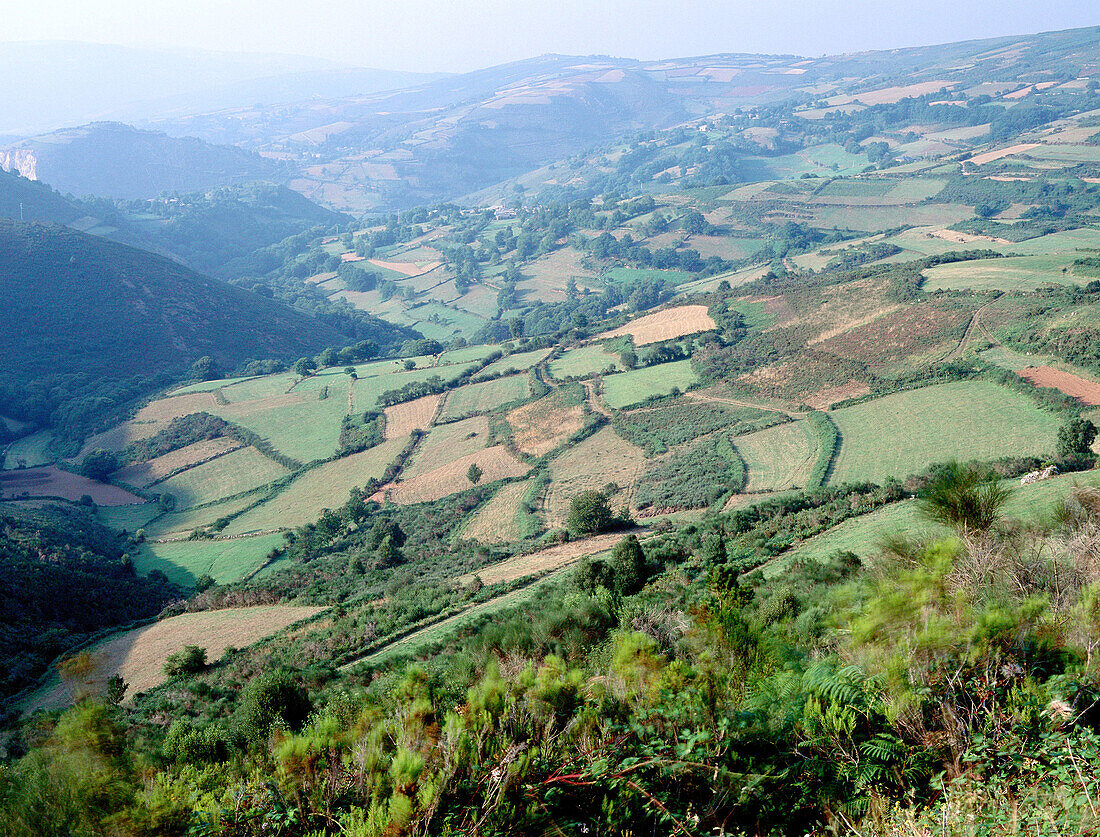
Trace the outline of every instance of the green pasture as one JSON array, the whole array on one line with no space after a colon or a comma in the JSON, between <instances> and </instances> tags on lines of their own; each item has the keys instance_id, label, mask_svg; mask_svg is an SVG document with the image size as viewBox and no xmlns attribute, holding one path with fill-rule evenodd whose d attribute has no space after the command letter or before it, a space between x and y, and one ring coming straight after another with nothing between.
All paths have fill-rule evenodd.
<instances>
[{"instance_id":1,"label":"green pasture","mask_svg":"<svg viewBox=\"0 0 1100 837\"><path fill-rule=\"evenodd\" d=\"M284 394L292 388L298 377L292 372L247 379L243 379L240 383L224 386L221 391L225 399L231 403L235 403L263 398L268 398Z\"/></svg>"},{"instance_id":2,"label":"green pasture","mask_svg":"<svg viewBox=\"0 0 1100 837\"><path fill-rule=\"evenodd\" d=\"M241 377L221 379L198 382L175 389L168 393L168 397L173 396L201 392L210 392L221 388L230 386L254 379L254 376Z\"/></svg>"},{"instance_id":3,"label":"green pasture","mask_svg":"<svg viewBox=\"0 0 1100 837\"><path fill-rule=\"evenodd\" d=\"M733 438L732 442L746 464L748 477L745 491L775 491L805 486L816 462L818 445L818 439L814 427L807 421L803 420L778 425L758 431Z\"/></svg>"},{"instance_id":4,"label":"green pasture","mask_svg":"<svg viewBox=\"0 0 1100 837\"><path fill-rule=\"evenodd\" d=\"M1061 255L1041 255L974 260L940 265L925 270L925 289L930 290L1029 291L1044 285L1059 284L1081 284L1080 279L1072 274L1072 262L1076 256L1070 253Z\"/></svg>"},{"instance_id":5,"label":"green pasture","mask_svg":"<svg viewBox=\"0 0 1100 837\"><path fill-rule=\"evenodd\" d=\"M666 395L676 387L683 391L696 382L697 378L689 359L652 366L607 376L603 380L603 397L607 405L614 409L620 409L640 402L654 395Z\"/></svg>"},{"instance_id":6,"label":"green pasture","mask_svg":"<svg viewBox=\"0 0 1100 837\"><path fill-rule=\"evenodd\" d=\"M488 365L479 375L488 375L501 374L513 369L519 372L524 372L539 363L550 353L550 349L539 349L532 351L517 353L506 356Z\"/></svg>"},{"instance_id":7,"label":"green pasture","mask_svg":"<svg viewBox=\"0 0 1100 837\"><path fill-rule=\"evenodd\" d=\"M145 542L134 557L134 568L142 576L156 570L163 572L171 581L184 587L191 587L197 578L205 574L212 576L218 583L228 583L241 579L261 566L269 553L284 542L284 536L280 532L256 537L214 541L204 540L189 540L160 543Z\"/></svg>"},{"instance_id":8,"label":"green pasture","mask_svg":"<svg viewBox=\"0 0 1100 837\"><path fill-rule=\"evenodd\" d=\"M354 410L358 412L378 409L378 398L387 391L400 389L411 383L425 382L436 375L445 383L459 377L472 367L472 364L453 364L445 367L432 367L359 378L355 383L353 391Z\"/></svg>"},{"instance_id":9,"label":"green pasture","mask_svg":"<svg viewBox=\"0 0 1100 837\"><path fill-rule=\"evenodd\" d=\"M847 482L880 481L887 477L901 477L925 469L929 464L955 458L962 460L1053 454L1060 418L1039 408L1026 396L987 381L959 381L901 392L830 412L842 438L830 481L835 484Z\"/></svg>"},{"instance_id":10,"label":"green pasture","mask_svg":"<svg viewBox=\"0 0 1100 837\"><path fill-rule=\"evenodd\" d=\"M447 397L442 415L440 420L448 421L494 410L502 405L526 399L529 395L529 383L526 375L519 374L475 384L466 385L450 392Z\"/></svg>"},{"instance_id":11,"label":"green pasture","mask_svg":"<svg viewBox=\"0 0 1100 837\"><path fill-rule=\"evenodd\" d=\"M440 355L439 360L439 365L461 363L467 363L482 360L494 351L498 350L500 347L484 344L449 350Z\"/></svg>"},{"instance_id":12,"label":"green pasture","mask_svg":"<svg viewBox=\"0 0 1100 837\"><path fill-rule=\"evenodd\" d=\"M667 280L676 286L692 280L696 278L694 274L685 271L641 268L616 267L608 270L600 276L607 281L615 283L628 283L659 280Z\"/></svg>"},{"instance_id":13,"label":"green pasture","mask_svg":"<svg viewBox=\"0 0 1100 837\"><path fill-rule=\"evenodd\" d=\"M257 492L249 495L159 516L143 525L149 538L159 538L171 536L209 526L221 518L238 513L263 497L262 492Z\"/></svg>"},{"instance_id":14,"label":"green pasture","mask_svg":"<svg viewBox=\"0 0 1100 837\"><path fill-rule=\"evenodd\" d=\"M0 448L3 454L2 466L5 470L24 466L29 468L52 463L54 459L48 451L48 447L53 438L52 433L46 429L13 441L6 449Z\"/></svg>"},{"instance_id":15,"label":"green pasture","mask_svg":"<svg viewBox=\"0 0 1100 837\"><path fill-rule=\"evenodd\" d=\"M346 376L333 376L328 397L322 399L319 392L304 392L295 400L284 402L280 400L265 408L263 404L246 404L213 405L211 412L253 431L282 453L304 463L332 456L336 451L343 418L348 412L347 387L351 380Z\"/></svg>"},{"instance_id":16,"label":"green pasture","mask_svg":"<svg viewBox=\"0 0 1100 837\"><path fill-rule=\"evenodd\" d=\"M185 509L251 491L286 475L288 470L251 447L244 447L184 471L156 485L154 490L159 493L168 492L176 498L178 508Z\"/></svg>"},{"instance_id":17,"label":"green pasture","mask_svg":"<svg viewBox=\"0 0 1100 837\"><path fill-rule=\"evenodd\" d=\"M576 377L583 378L602 373L609 367L619 370L623 369L618 352L612 353L605 351L604 345L596 343L571 349L549 363L550 374L557 379Z\"/></svg>"}]
</instances>

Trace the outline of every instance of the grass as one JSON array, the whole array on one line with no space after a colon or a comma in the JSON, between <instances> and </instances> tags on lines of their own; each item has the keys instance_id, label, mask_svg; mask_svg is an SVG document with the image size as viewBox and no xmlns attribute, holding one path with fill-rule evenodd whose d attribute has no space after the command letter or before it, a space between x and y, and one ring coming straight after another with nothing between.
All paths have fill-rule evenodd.
<instances>
[{"instance_id":1,"label":"grass","mask_svg":"<svg viewBox=\"0 0 1100 837\"><path fill-rule=\"evenodd\" d=\"M468 346L463 348L450 350L445 352L439 357L439 365L458 363L467 363L480 360L486 357L494 351L498 350L499 346L487 345L482 345Z\"/></svg>"},{"instance_id":2,"label":"grass","mask_svg":"<svg viewBox=\"0 0 1100 837\"><path fill-rule=\"evenodd\" d=\"M603 381L603 396L607 405L614 409L619 409L641 402L654 395L667 395L675 388L683 390L696 382L697 378L689 359L668 363L608 376Z\"/></svg>"},{"instance_id":3,"label":"grass","mask_svg":"<svg viewBox=\"0 0 1100 837\"><path fill-rule=\"evenodd\" d=\"M550 353L550 349L540 349L532 351L517 353L504 357L490 364L479 374L486 375L492 375L501 374L510 370L521 372L526 371L539 363Z\"/></svg>"},{"instance_id":4,"label":"grass","mask_svg":"<svg viewBox=\"0 0 1100 837\"><path fill-rule=\"evenodd\" d=\"M270 397L288 392L298 379L292 372L263 377L244 379L239 383L225 386L222 390L222 394L228 401L232 403Z\"/></svg>"},{"instance_id":5,"label":"grass","mask_svg":"<svg viewBox=\"0 0 1100 837\"><path fill-rule=\"evenodd\" d=\"M520 518L520 506L532 480L526 480L503 484L493 497L470 518L460 537L488 544L515 542L524 536Z\"/></svg>"},{"instance_id":6,"label":"grass","mask_svg":"<svg viewBox=\"0 0 1100 837\"><path fill-rule=\"evenodd\" d=\"M922 470L929 464L950 459L991 459L1003 456L1043 455L1052 453L1060 418L1036 408L1028 397L986 381L960 381L897 393L829 413L840 431L841 444L830 481L837 483L900 477Z\"/></svg>"},{"instance_id":7,"label":"grass","mask_svg":"<svg viewBox=\"0 0 1100 837\"><path fill-rule=\"evenodd\" d=\"M602 373L610 367L619 370L624 369L617 352L613 354L606 351L603 344L595 343L568 350L558 358L550 362L549 367L550 374L557 379L576 378L583 378Z\"/></svg>"},{"instance_id":8,"label":"grass","mask_svg":"<svg viewBox=\"0 0 1100 837\"><path fill-rule=\"evenodd\" d=\"M794 487L805 487L817 459L817 435L808 421L802 420L779 425L734 438L733 442L736 449L746 463L748 475L746 491L777 491Z\"/></svg>"},{"instance_id":9,"label":"grass","mask_svg":"<svg viewBox=\"0 0 1100 837\"><path fill-rule=\"evenodd\" d=\"M489 441L489 424L486 416L476 416L467 419L433 427L419 444L413 457L402 472L402 478L407 480L428 472L450 462L485 448Z\"/></svg>"},{"instance_id":10,"label":"grass","mask_svg":"<svg viewBox=\"0 0 1100 837\"><path fill-rule=\"evenodd\" d=\"M1100 146L1088 145L1042 145L1024 152L1027 156L1040 159L1070 162L1100 162Z\"/></svg>"},{"instance_id":11,"label":"grass","mask_svg":"<svg viewBox=\"0 0 1100 837\"><path fill-rule=\"evenodd\" d=\"M172 494L176 499L179 508L185 509L251 491L286 475L288 470L251 447L244 447L203 464L188 469L158 484L155 490Z\"/></svg>"},{"instance_id":12,"label":"grass","mask_svg":"<svg viewBox=\"0 0 1100 837\"><path fill-rule=\"evenodd\" d=\"M218 389L235 385L247 381L252 380L253 376L242 377L205 381L199 382L178 388L168 393L169 397L188 394L198 392L211 392Z\"/></svg>"},{"instance_id":13,"label":"grass","mask_svg":"<svg viewBox=\"0 0 1100 837\"><path fill-rule=\"evenodd\" d=\"M679 285L694 280L697 276L686 271L619 267L608 269L601 277L609 282L618 283L627 283L658 280L668 281L675 285Z\"/></svg>"},{"instance_id":14,"label":"grass","mask_svg":"<svg viewBox=\"0 0 1100 837\"><path fill-rule=\"evenodd\" d=\"M228 535L295 527L317 520L324 508L337 508L346 501L351 488L365 486L369 479L378 479L406 445L406 439L394 439L359 453L329 462L301 473L275 496L233 520L224 532Z\"/></svg>"},{"instance_id":15,"label":"grass","mask_svg":"<svg viewBox=\"0 0 1100 837\"><path fill-rule=\"evenodd\" d=\"M278 451L303 463L331 457L336 451L343 418L348 412L348 390L350 379L343 375L329 377L330 383L328 397L322 398L321 393L304 388L301 392L242 404L216 405L209 408L211 412L253 431L266 440Z\"/></svg>"},{"instance_id":16,"label":"grass","mask_svg":"<svg viewBox=\"0 0 1100 837\"><path fill-rule=\"evenodd\" d=\"M171 581L185 587L191 587L197 578L208 573L220 584L238 580L260 567L271 550L281 545L285 539L281 533L273 533L255 537L226 540L188 540L159 543L146 542L133 558L135 570L142 575L155 570L163 572Z\"/></svg>"},{"instance_id":17,"label":"grass","mask_svg":"<svg viewBox=\"0 0 1100 837\"><path fill-rule=\"evenodd\" d=\"M993 259L984 259L940 265L924 271L926 279L925 288L929 290L1029 291L1041 286L1056 284L1080 284L1081 280L1069 270L1063 273L1063 268L1070 268L1075 257L1071 252L1063 255L1039 255Z\"/></svg>"},{"instance_id":18,"label":"grass","mask_svg":"<svg viewBox=\"0 0 1100 837\"><path fill-rule=\"evenodd\" d=\"M871 232L905 226L931 226L944 227L972 217L973 213L968 207L954 204L928 204L915 206L814 206L811 210L814 216L814 226L824 229L838 228Z\"/></svg>"},{"instance_id":19,"label":"grass","mask_svg":"<svg viewBox=\"0 0 1100 837\"><path fill-rule=\"evenodd\" d=\"M3 452L2 463L2 468L7 469L22 467L31 468L52 463L55 458L48 453L48 447L53 437L51 432L47 430L42 430L12 442Z\"/></svg>"},{"instance_id":20,"label":"grass","mask_svg":"<svg viewBox=\"0 0 1100 837\"><path fill-rule=\"evenodd\" d=\"M462 418L485 412L489 412L507 404L525 400L529 395L529 383L526 375L514 375L480 383L466 385L450 392L447 397L441 417L445 421Z\"/></svg>"},{"instance_id":21,"label":"grass","mask_svg":"<svg viewBox=\"0 0 1100 837\"><path fill-rule=\"evenodd\" d=\"M204 528L212 524L220 518L235 514L262 499L262 494L258 493L246 496L159 516L145 525L147 536L153 538L184 537L197 528Z\"/></svg>"},{"instance_id":22,"label":"grass","mask_svg":"<svg viewBox=\"0 0 1100 837\"><path fill-rule=\"evenodd\" d=\"M1017 372L1028 367L1043 365L1051 365L1054 360L1053 356L1024 354L1002 346L998 346L980 353L981 360L1011 371Z\"/></svg>"},{"instance_id":23,"label":"grass","mask_svg":"<svg viewBox=\"0 0 1100 837\"><path fill-rule=\"evenodd\" d=\"M359 412L378 409L378 397L388 391L402 388L410 383L426 381L436 375L445 383L459 377L472 367L472 364L454 364L448 366L427 368L361 377L355 382L353 393L354 409Z\"/></svg>"}]
</instances>

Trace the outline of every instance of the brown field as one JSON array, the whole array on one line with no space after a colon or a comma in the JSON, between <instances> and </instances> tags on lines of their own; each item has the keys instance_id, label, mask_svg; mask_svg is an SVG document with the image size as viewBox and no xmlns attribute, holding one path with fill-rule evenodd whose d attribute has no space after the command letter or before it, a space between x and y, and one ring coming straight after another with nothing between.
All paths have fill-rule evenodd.
<instances>
[{"instance_id":1,"label":"brown field","mask_svg":"<svg viewBox=\"0 0 1100 837\"><path fill-rule=\"evenodd\" d=\"M223 437L195 443L151 460L123 468L113 474L111 478L128 485L143 488L183 468L197 465L243 446L237 440Z\"/></svg>"},{"instance_id":2,"label":"brown field","mask_svg":"<svg viewBox=\"0 0 1100 837\"><path fill-rule=\"evenodd\" d=\"M1004 244L1010 244L1009 240L998 237L966 233L958 231L946 229L941 229L932 232L931 235L950 242L964 244L979 241L986 241ZM1028 180L1031 178L1003 178L993 177L992 180Z\"/></svg>"},{"instance_id":3,"label":"brown field","mask_svg":"<svg viewBox=\"0 0 1100 837\"><path fill-rule=\"evenodd\" d=\"M938 91L943 88L955 86L953 81L934 80L903 86L895 86L858 94L834 97L828 100L830 109L837 105L842 105L857 102L867 105L893 104L907 97L921 96Z\"/></svg>"},{"instance_id":4,"label":"brown field","mask_svg":"<svg viewBox=\"0 0 1100 837\"><path fill-rule=\"evenodd\" d=\"M397 272L409 277L416 276L433 270L442 263L436 261L420 264L412 262L391 262L374 259L370 259L370 264Z\"/></svg>"},{"instance_id":5,"label":"brown field","mask_svg":"<svg viewBox=\"0 0 1100 837\"><path fill-rule=\"evenodd\" d=\"M813 408L819 410L827 409L831 404L850 398L866 395L871 392L870 387L864 383L852 379L848 384L824 388L809 395L804 399L804 403Z\"/></svg>"},{"instance_id":6,"label":"brown field","mask_svg":"<svg viewBox=\"0 0 1100 837\"><path fill-rule=\"evenodd\" d=\"M90 496L98 505L115 506L146 503L144 499L116 486L96 482L79 475L60 470L55 466L0 472L0 499L17 497L25 492L32 496L48 496L77 501L84 495Z\"/></svg>"},{"instance_id":7,"label":"brown field","mask_svg":"<svg viewBox=\"0 0 1100 837\"><path fill-rule=\"evenodd\" d=\"M530 470L528 466L518 461L506 447L499 445L463 456L439 467L408 480L397 483L390 492L390 500L400 504L408 504L433 500L461 491L471 486L466 473L471 465L476 463L483 473L480 481L487 484L496 480L523 476Z\"/></svg>"},{"instance_id":8,"label":"brown field","mask_svg":"<svg viewBox=\"0 0 1100 837\"><path fill-rule=\"evenodd\" d=\"M210 410L215 404L213 393L204 393L191 393L183 395L165 398L155 401L142 408L135 416L135 421L142 422L156 421L166 423L175 418L198 412Z\"/></svg>"},{"instance_id":9,"label":"brown field","mask_svg":"<svg viewBox=\"0 0 1100 837\"><path fill-rule=\"evenodd\" d=\"M489 440L489 425L487 416L476 416L463 420L434 427L418 445L413 457L403 470L402 478L411 479L432 471L456 459L469 455L486 447Z\"/></svg>"},{"instance_id":10,"label":"brown field","mask_svg":"<svg viewBox=\"0 0 1100 837\"><path fill-rule=\"evenodd\" d=\"M1100 384L1085 379L1071 373L1061 371L1048 366L1022 368L1017 374L1039 387L1055 388L1089 406L1100 406Z\"/></svg>"},{"instance_id":11,"label":"brown field","mask_svg":"<svg viewBox=\"0 0 1100 837\"><path fill-rule=\"evenodd\" d=\"M276 605L187 613L109 637L92 647L89 651L97 665L88 687L95 693L102 693L109 677L117 673L129 684L126 699L132 699L136 693L150 689L166 680L162 667L168 656L188 645L197 645L206 649L208 662L217 661L228 647L244 648L294 623L317 614L324 608ZM73 702L73 695L68 685L55 677L19 707L25 712L63 708Z\"/></svg>"},{"instance_id":12,"label":"brown field","mask_svg":"<svg viewBox=\"0 0 1100 837\"><path fill-rule=\"evenodd\" d=\"M500 488L490 501L474 514L467 524L462 534L462 538L488 544L514 542L522 537L517 518L519 505L530 486L530 480L519 482L507 483Z\"/></svg>"},{"instance_id":13,"label":"brown field","mask_svg":"<svg viewBox=\"0 0 1100 837\"><path fill-rule=\"evenodd\" d=\"M648 462L640 448L622 439L609 425L552 460L550 470L552 480L545 504L547 523L550 527L564 527L571 499L582 491L593 489L599 490L612 481L624 490L610 499L612 507L618 509L625 500L629 504L632 499L636 482Z\"/></svg>"},{"instance_id":14,"label":"brown field","mask_svg":"<svg viewBox=\"0 0 1100 837\"><path fill-rule=\"evenodd\" d=\"M1039 146L1039 143L1022 143L1001 149L987 152L972 156L968 162L978 166L983 165L1010 156L1028 151Z\"/></svg>"},{"instance_id":15,"label":"brown field","mask_svg":"<svg viewBox=\"0 0 1100 837\"><path fill-rule=\"evenodd\" d=\"M582 428L584 424L584 411L581 405L566 406L556 395L549 395L541 399L518 408L507 414L507 420L514 430L513 438L517 448L522 452L534 456L541 456L553 450Z\"/></svg>"},{"instance_id":16,"label":"brown field","mask_svg":"<svg viewBox=\"0 0 1100 837\"><path fill-rule=\"evenodd\" d=\"M634 344L639 346L671 339L713 329L717 326L709 316L706 305L688 305L666 309L637 319L618 328L598 336L599 339L628 335L632 335Z\"/></svg>"},{"instance_id":17,"label":"brown field","mask_svg":"<svg viewBox=\"0 0 1100 837\"><path fill-rule=\"evenodd\" d=\"M627 535L624 531L596 536L561 544L530 554L515 556L499 563L459 577L455 581L462 586L473 581L475 575L479 577L484 584L506 583L530 576L551 572L572 564L584 556L589 556L610 550Z\"/></svg>"},{"instance_id":18,"label":"brown field","mask_svg":"<svg viewBox=\"0 0 1100 837\"><path fill-rule=\"evenodd\" d=\"M385 408L384 412L386 420L384 437L386 441L407 436L417 429L426 430L430 425L433 418L436 414L443 395L430 395L424 397Z\"/></svg>"}]
</instances>

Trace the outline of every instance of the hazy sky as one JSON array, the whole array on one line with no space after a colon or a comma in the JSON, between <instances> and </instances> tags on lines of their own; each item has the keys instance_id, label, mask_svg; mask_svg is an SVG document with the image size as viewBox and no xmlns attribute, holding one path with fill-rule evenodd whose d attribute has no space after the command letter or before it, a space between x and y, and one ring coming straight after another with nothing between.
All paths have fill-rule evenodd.
<instances>
[{"instance_id":1,"label":"hazy sky","mask_svg":"<svg viewBox=\"0 0 1100 837\"><path fill-rule=\"evenodd\" d=\"M361 66L403 70L462 71L551 52L653 58L724 52L797 53L807 55L918 45L1100 24L1100 0L750 0L443 0L64 0L13 3L5 10L0 41L72 40L115 44L312 55Z\"/></svg>"}]
</instances>

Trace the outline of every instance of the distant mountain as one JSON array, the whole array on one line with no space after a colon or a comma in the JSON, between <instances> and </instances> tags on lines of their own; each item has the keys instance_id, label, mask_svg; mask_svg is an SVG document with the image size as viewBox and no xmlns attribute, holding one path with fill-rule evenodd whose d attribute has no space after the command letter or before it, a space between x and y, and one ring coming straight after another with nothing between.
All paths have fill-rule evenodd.
<instances>
[{"instance_id":1,"label":"distant mountain","mask_svg":"<svg viewBox=\"0 0 1100 837\"><path fill-rule=\"evenodd\" d=\"M0 133L28 135L105 119L134 122L232 107L268 106L320 97L346 96L394 89L431 80L434 75L346 67L324 59L288 55L238 54L207 51L160 50L73 42L40 42L36 43L0 43L0 121Z\"/></svg>"},{"instance_id":2,"label":"distant mountain","mask_svg":"<svg viewBox=\"0 0 1100 837\"><path fill-rule=\"evenodd\" d=\"M290 185L320 203L346 211L388 210L451 199L636 132L666 128L705 117L734 115L742 108L806 105L807 120L820 119L831 107L849 111L947 90L978 96L982 90L1020 89L1030 84L1065 84L1100 73L1100 28L1091 28L915 48L809 58L790 55L723 54L654 61L588 56L550 55L436 80L406 90L295 104L274 109L241 108L177 119L160 125L163 130L273 153L296 164L298 175Z\"/></svg>"},{"instance_id":3,"label":"distant mountain","mask_svg":"<svg viewBox=\"0 0 1100 837\"><path fill-rule=\"evenodd\" d=\"M248 359L272 357L292 360L328 345L342 345L347 339L330 327L286 305L196 273L168 259L67 228L0 220L0 379L46 381L79 374L113 380L163 371L181 371L200 356L210 355L227 370Z\"/></svg>"},{"instance_id":4,"label":"distant mountain","mask_svg":"<svg viewBox=\"0 0 1100 837\"><path fill-rule=\"evenodd\" d=\"M17 172L28 178L47 182L63 193L121 198L150 198L167 191L187 192L257 179L279 179L285 168L254 153L237 148L212 145L196 138L174 138L158 132L141 130L120 123L100 122L24 140L0 150L0 169Z\"/></svg>"}]
</instances>

